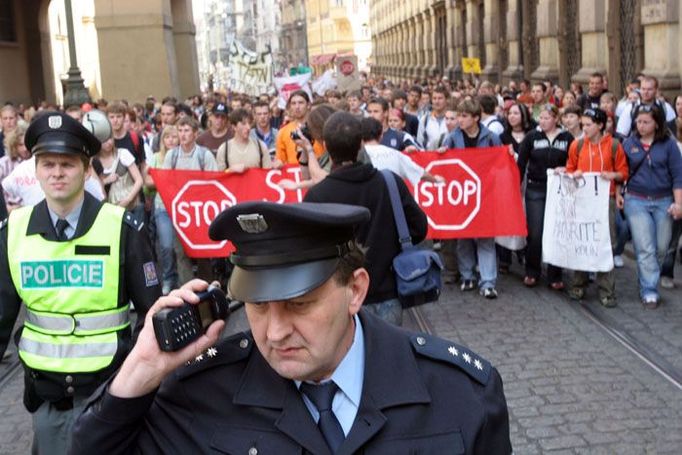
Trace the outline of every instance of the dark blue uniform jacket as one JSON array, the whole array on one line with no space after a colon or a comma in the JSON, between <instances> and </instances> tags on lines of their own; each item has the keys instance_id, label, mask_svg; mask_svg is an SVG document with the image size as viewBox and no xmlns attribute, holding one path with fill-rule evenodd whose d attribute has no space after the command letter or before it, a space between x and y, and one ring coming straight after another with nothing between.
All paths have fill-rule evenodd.
<instances>
[{"instance_id":1,"label":"dark blue uniform jacket","mask_svg":"<svg viewBox=\"0 0 682 455\"><path fill-rule=\"evenodd\" d=\"M73 454L103 453L182 454L217 453L242 454L328 454L329 450L293 381L280 377L261 356L249 332L226 339L215 346L215 352L178 370L164 381L159 390L146 396L132 399L115 398L108 394L104 385L92 398L89 405L76 423ZM500 376L490 364L464 347L431 336L413 334L392 326L361 310L366 352L364 382L360 406L352 427L338 454L511 454L508 414Z\"/></svg>"}]
</instances>

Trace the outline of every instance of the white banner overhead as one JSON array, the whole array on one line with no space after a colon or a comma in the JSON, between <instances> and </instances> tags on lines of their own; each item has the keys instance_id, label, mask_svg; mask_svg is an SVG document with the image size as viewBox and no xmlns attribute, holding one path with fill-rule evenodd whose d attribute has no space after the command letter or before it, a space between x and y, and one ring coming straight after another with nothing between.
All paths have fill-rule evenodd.
<instances>
[{"instance_id":1,"label":"white banner overhead","mask_svg":"<svg viewBox=\"0 0 682 455\"><path fill-rule=\"evenodd\" d=\"M613 258L609 227L609 199L610 181L601 178L599 173L586 173L580 178L574 179L564 174L556 175L549 169L542 244L543 250L543 261L556 266L576 270L594 272L605 272L613 269Z\"/></svg>"},{"instance_id":2,"label":"white banner overhead","mask_svg":"<svg viewBox=\"0 0 682 455\"><path fill-rule=\"evenodd\" d=\"M230 58L229 62L231 78L230 83L230 89L235 92L244 93L254 96L269 92L273 83L272 74L273 63L272 54L269 48L266 52L259 53L248 50L238 41L234 40L230 47Z\"/></svg>"},{"instance_id":3,"label":"white banner overhead","mask_svg":"<svg viewBox=\"0 0 682 455\"><path fill-rule=\"evenodd\" d=\"M274 80L275 85L279 95L278 98L278 107L284 109L292 93L298 90L304 90L309 96L312 101L312 93L310 87L309 81L311 78L311 73L300 74L292 76L276 77Z\"/></svg>"}]
</instances>

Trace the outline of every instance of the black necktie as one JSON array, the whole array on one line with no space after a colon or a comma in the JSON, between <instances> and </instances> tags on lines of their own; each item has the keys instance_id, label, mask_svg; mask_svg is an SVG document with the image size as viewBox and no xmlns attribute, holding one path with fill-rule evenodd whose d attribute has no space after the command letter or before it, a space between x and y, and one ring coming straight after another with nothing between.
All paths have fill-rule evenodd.
<instances>
[{"instance_id":1,"label":"black necktie","mask_svg":"<svg viewBox=\"0 0 682 455\"><path fill-rule=\"evenodd\" d=\"M308 383L302 383L300 388L301 392L305 394L316 407L320 414L318 426L332 453L336 453L345 438L343 430L332 410L332 401L339 387L332 381L320 385L316 385Z\"/></svg>"},{"instance_id":2,"label":"black necktie","mask_svg":"<svg viewBox=\"0 0 682 455\"><path fill-rule=\"evenodd\" d=\"M68 236L67 238L65 231L69 226L68 220L67 222L66 220L61 218L57 220L56 225L57 240L62 241L64 241L68 240Z\"/></svg>"}]
</instances>

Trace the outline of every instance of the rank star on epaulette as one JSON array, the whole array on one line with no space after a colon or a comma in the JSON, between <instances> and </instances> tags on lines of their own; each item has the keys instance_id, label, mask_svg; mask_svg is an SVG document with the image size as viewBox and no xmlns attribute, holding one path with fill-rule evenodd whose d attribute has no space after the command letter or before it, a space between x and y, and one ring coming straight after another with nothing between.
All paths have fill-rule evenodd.
<instances>
[{"instance_id":1,"label":"rank star on epaulette","mask_svg":"<svg viewBox=\"0 0 682 455\"><path fill-rule=\"evenodd\" d=\"M210 347L206 352L207 356L213 358L211 357L215 357L217 355L217 351L214 347Z\"/></svg>"},{"instance_id":2,"label":"rank star on epaulette","mask_svg":"<svg viewBox=\"0 0 682 455\"><path fill-rule=\"evenodd\" d=\"M462 356L462 357L467 363L471 363L471 357L468 353L464 353Z\"/></svg>"},{"instance_id":3,"label":"rank star on epaulette","mask_svg":"<svg viewBox=\"0 0 682 455\"><path fill-rule=\"evenodd\" d=\"M203 354L201 354L197 356L196 355L195 360L197 362L201 362L204 358Z\"/></svg>"},{"instance_id":4,"label":"rank star on epaulette","mask_svg":"<svg viewBox=\"0 0 682 455\"><path fill-rule=\"evenodd\" d=\"M483 370L483 366L481 361L477 359L474 362L475 367L479 370Z\"/></svg>"},{"instance_id":5,"label":"rank star on epaulette","mask_svg":"<svg viewBox=\"0 0 682 455\"><path fill-rule=\"evenodd\" d=\"M451 345L448 349L448 351L451 355L455 356L455 357L459 355L459 353L456 347L452 346Z\"/></svg>"}]
</instances>

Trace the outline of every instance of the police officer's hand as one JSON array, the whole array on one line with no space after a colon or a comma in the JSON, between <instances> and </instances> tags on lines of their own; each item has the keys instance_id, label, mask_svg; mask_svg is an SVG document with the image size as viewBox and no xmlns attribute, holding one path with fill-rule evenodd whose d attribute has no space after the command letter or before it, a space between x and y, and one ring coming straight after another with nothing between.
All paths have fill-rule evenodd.
<instances>
[{"instance_id":1,"label":"police officer's hand","mask_svg":"<svg viewBox=\"0 0 682 455\"><path fill-rule=\"evenodd\" d=\"M212 323L205 334L191 344L176 352L165 352L160 350L154 332L152 318L155 313L164 308L181 306L184 300L195 305L199 300L195 293L206 290L209 284L197 278L183 285L180 289L174 290L167 296L159 298L146 314L144 326L134 347L124 362L109 388L109 393L117 397L126 398L138 397L151 392L157 388L165 377L174 370L200 354L217 342L219 335L226 323L222 320L218 320Z\"/></svg>"}]
</instances>

